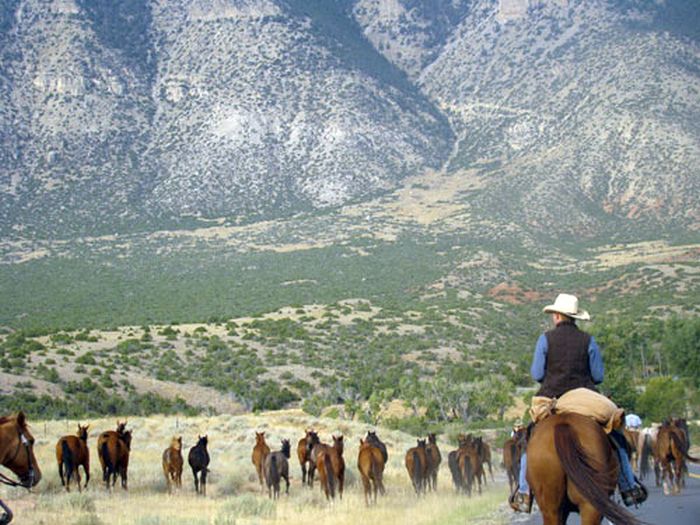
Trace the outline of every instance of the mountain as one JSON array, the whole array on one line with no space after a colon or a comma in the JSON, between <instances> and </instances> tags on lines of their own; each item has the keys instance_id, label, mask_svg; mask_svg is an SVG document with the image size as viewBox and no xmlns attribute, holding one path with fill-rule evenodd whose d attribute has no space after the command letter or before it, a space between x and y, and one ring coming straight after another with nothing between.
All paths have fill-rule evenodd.
<instances>
[{"instance_id":1,"label":"mountain","mask_svg":"<svg viewBox=\"0 0 700 525\"><path fill-rule=\"evenodd\" d=\"M537 232L557 224L564 233L594 237L668 229L694 233L700 225L698 174L700 159L700 58L698 13L693 0L428 0L313 0L125 0L7 0L0 9L0 230L5 238L61 237L165 228L217 217L236 224L355 203L397 188L407 177L435 170L448 175L476 169L482 188L468 197L484 218L499 218Z\"/></svg>"}]
</instances>

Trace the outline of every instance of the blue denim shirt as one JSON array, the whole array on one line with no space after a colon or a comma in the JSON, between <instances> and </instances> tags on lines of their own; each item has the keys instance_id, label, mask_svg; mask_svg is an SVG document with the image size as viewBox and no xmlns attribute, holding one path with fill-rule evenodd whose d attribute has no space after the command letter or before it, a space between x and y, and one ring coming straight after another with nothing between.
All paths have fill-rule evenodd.
<instances>
[{"instance_id":1,"label":"blue denim shirt","mask_svg":"<svg viewBox=\"0 0 700 525\"><path fill-rule=\"evenodd\" d=\"M548 347L548 343L545 334L541 334L536 344L531 370L531 375L533 379L539 382L543 382L546 372L546 367ZM593 336L591 336L588 350L589 362L589 366L594 384L598 384L602 382L604 377L604 367L601 352Z\"/></svg>"}]
</instances>

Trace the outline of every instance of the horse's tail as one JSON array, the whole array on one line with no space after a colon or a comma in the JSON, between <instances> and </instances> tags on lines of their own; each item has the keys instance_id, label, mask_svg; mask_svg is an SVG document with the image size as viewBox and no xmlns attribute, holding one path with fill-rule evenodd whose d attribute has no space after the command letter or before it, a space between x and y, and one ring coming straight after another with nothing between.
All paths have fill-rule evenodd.
<instances>
[{"instance_id":1,"label":"horse's tail","mask_svg":"<svg viewBox=\"0 0 700 525\"><path fill-rule=\"evenodd\" d=\"M694 463L700 463L700 459L693 457L688 454L688 448L681 438L674 432L670 432L669 434L673 443L683 457L685 459Z\"/></svg>"},{"instance_id":2,"label":"horse's tail","mask_svg":"<svg viewBox=\"0 0 700 525\"><path fill-rule=\"evenodd\" d=\"M373 475L375 482L375 486L379 486L382 493L384 493L383 480L383 465L371 455L370 457L371 461L370 465L370 469ZM380 453L381 456L381 450Z\"/></svg>"},{"instance_id":3,"label":"horse's tail","mask_svg":"<svg viewBox=\"0 0 700 525\"><path fill-rule=\"evenodd\" d=\"M65 439L61 441L62 455L62 464L66 481L66 484L70 482L75 466L75 461L70 447Z\"/></svg>"},{"instance_id":4,"label":"horse's tail","mask_svg":"<svg viewBox=\"0 0 700 525\"><path fill-rule=\"evenodd\" d=\"M472 487L472 483L474 475L472 471L472 465L471 458L467 456L464 460L463 487L471 496Z\"/></svg>"},{"instance_id":5,"label":"horse's tail","mask_svg":"<svg viewBox=\"0 0 700 525\"><path fill-rule=\"evenodd\" d=\"M414 480L414 484L419 492L423 485L422 472L422 462L417 450L413 450L412 454L413 460L413 470L412 475Z\"/></svg>"},{"instance_id":6,"label":"horse's tail","mask_svg":"<svg viewBox=\"0 0 700 525\"><path fill-rule=\"evenodd\" d=\"M648 434L644 434L642 443L641 452L639 455L639 470L640 478L644 479L649 472L650 468L650 463L649 458L652 451L651 444L651 438Z\"/></svg>"},{"instance_id":7,"label":"horse's tail","mask_svg":"<svg viewBox=\"0 0 700 525\"><path fill-rule=\"evenodd\" d=\"M333 499L335 498L335 472L330 455L327 452L324 456L324 465L326 473L326 479L329 496Z\"/></svg>"},{"instance_id":8,"label":"horse's tail","mask_svg":"<svg viewBox=\"0 0 700 525\"><path fill-rule=\"evenodd\" d=\"M280 479L279 469L277 463L277 459L274 453L270 455L269 482L276 490L279 485Z\"/></svg>"},{"instance_id":9,"label":"horse's tail","mask_svg":"<svg viewBox=\"0 0 700 525\"><path fill-rule=\"evenodd\" d=\"M572 426L567 423L560 423L554 426L554 439L555 447L563 469L568 479L572 481L582 495L600 512L610 521L618 525L637 525L641 523L630 513L616 504L609 497L609 493L615 488L615 481L610 479L609 473L601 471L592 466L588 454L582 447L578 437Z\"/></svg>"},{"instance_id":10,"label":"horse's tail","mask_svg":"<svg viewBox=\"0 0 700 525\"><path fill-rule=\"evenodd\" d=\"M113 465L111 455L109 449L108 442L106 441L101 444L101 452L104 463L104 481L107 482L109 478L109 475L115 472L115 466Z\"/></svg>"}]
</instances>

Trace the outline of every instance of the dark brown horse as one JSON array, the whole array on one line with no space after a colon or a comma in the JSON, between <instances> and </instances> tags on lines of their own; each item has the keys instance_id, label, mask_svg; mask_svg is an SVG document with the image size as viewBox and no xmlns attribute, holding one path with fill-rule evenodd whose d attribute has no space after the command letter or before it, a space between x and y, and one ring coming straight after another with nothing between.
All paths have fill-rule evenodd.
<instances>
[{"instance_id":1,"label":"dark brown horse","mask_svg":"<svg viewBox=\"0 0 700 525\"><path fill-rule=\"evenodd\" d=\"M320 439L316 431L308 431L306 438L306 456L308 464L307 479L309 487L312 487L315 473L317 466L318 455L329 445L320 442Z\"/></svg>"},{"instance_id":2,"label":"dark brown horse","mask_svg":"<svg viewBox=\"0 0 700 525\"><path fill-rule=\"evenodd\" d=\"M457 459L463 482L463 488L470 496L475 480L477 485L478 493L481 494L482 490L482 479L485 480L485 476L482 459L479 453L476 439L469 435L460 441L460 446Z\"/></svg>"},{"instance_id":3,"label":"dark brown horse","mask_svg":"<svg viewBox=\"0 0 700 525\"><path fill-rule=\"evenodd\" d=\"M282 439L282 446L280 451L272 452L266 456L264 463L264 474L266 483L268 490L268 497L278 499L280 492L280 480L285 478L286 486L286 494L289 495L289 469L288 460L290 456L291 445L288 439Z\"/></svg>"},{"instance_id":4,"label":"dark brown horse","mask_svg":"<svg viewBox=\"0 0 700 525\"><path fill-rule=\"evenodd\" d=\"M441 454L436 442L436 433L428 433L428 442L426 446L426 452L428 459L429 472L427 474L427 487L433 491L437 491L437 480L441 458Z\"/></svg>"},{"instance_id":5,"label":"dark brown horse","mask_svg":"<svg viewBox=\"0 0 700 525\"><path fill-rule=\"evenodd\" d=\"M121 485L124 490L128 490L128 469L131 441L132 437L131 432L126 430L126 421L122 423L118 422L116 431L105 431L98 437L97 446L98 456L103 472L103 480L107 489L110 489L110 475L112 480L111 487L113 487L116 483L117 474L121 479Z\"/></svg>"},{"instance_id":6,"label":"dark brown horse","mask_svg":"<svg viewBox=\"0 0 700 525\"><path fill-rule=\"evenodd\" d=\"M162 455L162 466L166 482L168 493L171 493L173 484L177 488L181 488L182 484L183 459L182 454L182 436L177 437L173 437L169 447L165 449Z\"/></svg>"},{"instance_id":7,"label":"dark brown horse","mask_svg":"<svg viewBox=\"0 0 700 525\"><path fill-rule=\"evenodd\" d=\"M34 438L28 428L26 417L23 412L19 412L16 416L0 417L0 465L6 467L17 476L19 481L14 480L0 473L0 483L12 486L20 486L28 489L36 485L41 479L41 472L34 454ZM4 512L0 516L3 523L8 524L12 521L13 515L10 509L0 500L0 506Z\"/></svg>"},{"instance_id":8,"label":"dark brown horse","mask_svg":"<svg viewBox=\"0 0 700 525\"><path fill-rule=\"evenodd\" d=\"M308 441L311 439L310 436L314 431L311 429L307 429L305 432L305 436L298 441L297 448L297 456L301 467L302 473L302 484L307 484L307 465L309 462L307 446ZM311 483L309 480L309 486Z\"/></svg>"},{"instance_id":9,"label":"dark brown horse","mask_svg":"<svg viewBox=\"0 0 700 525\"><path fill-rule=\"evenodd\" d=\"M619 467L618 461L607 437L599 424L589 417L574 413L552 415L538 423L531 435L527 447L527 478L542 513L544 525L557 525L566 523L568 516L571 512L579 512L582 525L599 525L603 516L617 525L630 525L640 523L637 519L623 508L615 504L610 498L617 484Z\"/></svg>"},{"instance_id":10,"label":"dark brown horse","mask_svg":"<svg viewBox=\"0 0 700 525\"><path fill-rule=\"evenodd\" d=\"M200 493L206 497L206 482L208 471L208 467L210 460L207 448L208 442L208 438L206 434L205 436L198 436L198 443L190 449L188 455L188 463L193 472L195 489L196 493Z\"/></svg>"},{"instance_id":11,"label":"dark brown horse","mask_svg":"<svg viewBox=\"0 0 700 525\"><path fill-rule=\"evenodd\" d=\"M688 456L689 444L686 432L679 420L670 420L663 423L659 430L657 438L655 455L660 467L662 478L662 482L665 494L679 494L683 485L683 475L687 469L686 460L700 464L700 459Z\"/></svg>"},{"instance_id":12,"label":"dark brown horse","mask_svg":"<svg viewBox=\"0 0 700 525\"><path fill-rule=\"evenodd\" d=\"M518 486L519 480L520 462L522 453L523 441L525 433L525 427L514 428L513 436L505 441L503 447L503 463L508 477L510 492L512 494Z\"/></svg>"},{"instance_id":13,"label":"dark brown horse","mask_svg":"<svg viewBox=\"0 0 700 525\"><path fill-rule=\"evenodd\" d=\"M312 458L315 450L315 457L314 461L319 473L319 479L327 499L335 499L336 490L341 500L344 488L345 470L345 464L343 456L344 446L343 436L338 436L332 435L334 443L332 447L320 445L314 448L312 452Z\"/></svg>"},{"instance_id":14,"label":"dark brown horse","mask_svg":"<svg viewBox=\"0 0 700 525\"><path fill-rule=\"evenodd\" d=\"M251 460L255 467L258 477L261 489L263 489L264 474L263 467L265 459L270 452L270 448L265 441L265 432L256 432L256 441L252 453Z\"/></svg>"},{"instance_id":15,"label":"dark brown horse","mask_svg":"<svg viewBox=\"0 0 700 525\"><path fill-rule=\"evenodd\" d=\"M365 441L373 445L378 448L381 452L384 464L388 463L388 454L386 445L381 440L377 435L376 431L368 431L366 436Z\"/></svg>"},{"instance_id":16,"label":"dark brown horse","mask_svg":"<svg viewBox=\"0 0 700 525\"><path fill-rule=\"evenodd\" d=\"M89 451L87 444L88 432L89 425L81 426L79 423L77 432L75 436L64 436L59 439L56 445L56 457L58 465L59 475L62 483L68 492L70 491L70 482L74 475L77 481L78 490L81 491L81 479L79 469L81 465L85 473L85 487L86 489L90 478Z\"/></svg>"},{"instance_id":17,"label":"dark brown horse","mask_svg":"<svg viewBox=\"0 0 700 525\"><path fill-rule=\"evenodd\" d=\"M405 459L405 465L417 496L425 492L428 479L428 473L430 468L429 463L429 458L426 452L426 440L418 439L416 447L411 448L406 452Z\"/></svg>"},{"instance_id":18,"label":"dark brown horse","mask_svg":"<svg viewBox=\"0 0 700 525\"><path fill-rule=\"evenodd\" d=\"M383 473L385 466L384 455L379 447L371 441L360 439L360 446L358 454L358 468L362 480L366 505L370 505L370 495L373 501L376 505L378 491L384 496L385 490L383 483Z\"/></svg>"}]
</instances>

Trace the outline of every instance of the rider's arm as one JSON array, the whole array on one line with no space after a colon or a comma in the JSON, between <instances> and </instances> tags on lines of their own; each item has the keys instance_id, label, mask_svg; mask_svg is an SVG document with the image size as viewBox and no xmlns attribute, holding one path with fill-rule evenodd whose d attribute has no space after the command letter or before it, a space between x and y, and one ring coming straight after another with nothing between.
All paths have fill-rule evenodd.
<instances>
[{"instance_id":1,"label":"rider's arm","mask_svg":"<svg viewBox=\"0 0 700 525\"><path fill-rule=\"evenodd\" d=\"M533 379L539 382L543 381L545 376L548 346L545 334L541 334L536 344L533 360L531 367L531 375Z\"/></svg>"},{"instance_id":2,"label":"rider's arm","mask_svg":"<svg viewBox=\"0 0 700 525\"><path fill-rule=\"evenodd\" d=\"M604 377L604 366L600 350L593 336L591 336L588 349L589 361L589 366L594 384L598 384L602 382Z\"/></svg>"}]
</instances>

